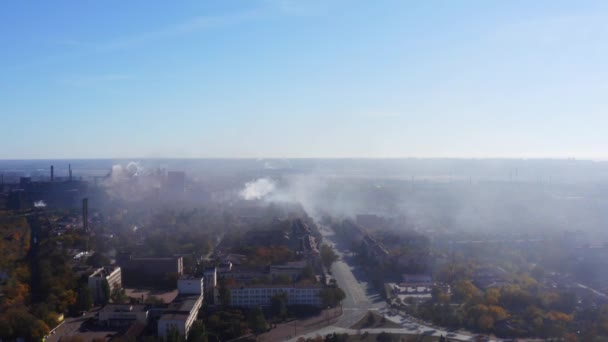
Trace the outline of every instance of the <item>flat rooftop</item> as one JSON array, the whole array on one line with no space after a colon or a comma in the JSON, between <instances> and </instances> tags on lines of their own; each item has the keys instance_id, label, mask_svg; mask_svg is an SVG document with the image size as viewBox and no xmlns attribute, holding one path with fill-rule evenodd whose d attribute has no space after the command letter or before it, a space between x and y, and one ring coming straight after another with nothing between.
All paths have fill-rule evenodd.
<instances>
[{"instance_id":1,"label":"flat rooftop","mask_svg":"<svg viewBox=\"0 0 608 342\"><path fill-rule=\"evenodd\" d=\"M169 314L163 314L160 319L159 321L165 320L176 321L176 320L185 321L187 320L189 315L187 314L171 313L167 313Z\"/></svg>"},{"instance_id":2,"label":"flat rooftop","mask_svg":"<svg viewBox=\"0 0 608 342\"><path fill-rule=\"evenodd\" d=\"M99 311L104 312L141 312L146 311L146 306L144 305L135 305L115 304L109 304L105 306Z\"/></svg>"},{"instance_id":3,"label":"flat rooftop","mask_svg":"<svg viewBox=\"0 0 608 342\"><path fill-rule=\"evenodd\" d=\"M169 304L168 311L181 312L189 313L193 308L198 300L202 297L198 295L178 295L173 302Z\"/></svg>"}]
</instances>

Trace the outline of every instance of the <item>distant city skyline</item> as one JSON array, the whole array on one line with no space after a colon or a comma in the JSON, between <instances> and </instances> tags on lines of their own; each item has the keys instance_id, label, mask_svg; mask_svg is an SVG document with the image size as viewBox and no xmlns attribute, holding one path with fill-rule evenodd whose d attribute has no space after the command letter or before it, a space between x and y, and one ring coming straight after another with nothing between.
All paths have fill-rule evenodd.
<instances>
[{"instance_id":1,"label":"distant city skyline","mask_svg":"<svg viewBox=\"0 0 608 342\"><path fill-rule=\"evenodd\" d=\"M567 158L608 160L608 80L608 3L600 1L422 1L321 1L271 0L155 2L114 0L102 2L1 2L0 6L0 159L151 158L387 158L418 157L485 158Z\"/></svg>"}]
</instances>

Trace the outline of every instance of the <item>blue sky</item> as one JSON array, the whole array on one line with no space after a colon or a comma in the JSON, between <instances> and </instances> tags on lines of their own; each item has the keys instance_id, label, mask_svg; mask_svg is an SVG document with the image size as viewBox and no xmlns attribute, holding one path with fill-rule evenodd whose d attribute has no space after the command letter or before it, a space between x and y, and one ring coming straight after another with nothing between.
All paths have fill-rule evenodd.
<instances>
[{"instance_id":1,"label":"blue sky","mask_svg":"<svg viewBox=\"0 0 608 342\"><path fill-rule=\"evenodd\" d=\"M0 158L310 157L540 157L608 159L608 2L562 1L316 1L277 0L211 1L72 1L6 1L0 5Z\"/></svg>"}]
</instances>

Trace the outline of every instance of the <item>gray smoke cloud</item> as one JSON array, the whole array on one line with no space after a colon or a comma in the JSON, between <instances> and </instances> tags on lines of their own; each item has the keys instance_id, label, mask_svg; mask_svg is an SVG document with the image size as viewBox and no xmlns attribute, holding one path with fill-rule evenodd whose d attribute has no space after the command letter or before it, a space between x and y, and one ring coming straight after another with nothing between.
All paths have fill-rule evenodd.
<instances>
[{"instance_id":1,"label":"gray smoke cloud","mask_svg":"<svg viewBox=\"0 0 608 342\"><path fill-rule=\"evenodd\" d=\"M272 193L276 190L276 183L272 180L268 178L261 178L254 181L247 182L244 187L239 194L242 199L249 200L259 200Z\"/></svg>"},{"instance_id":2,"label":"gray smoke cloud","mask_svg":"<svg viewBox=\"0 0 608 342\"><path fill-rule=\"evenodd\" d=\"M163 180L162 175L152 170L147 170L140 162L134 161L130 161L125 164L116 164L112 166L112 170L110 175L104 184L106 190L110 197L133 201L144 198L152 194L155 189L159 189L162 185Z\"/></svg>"}]
</instances>

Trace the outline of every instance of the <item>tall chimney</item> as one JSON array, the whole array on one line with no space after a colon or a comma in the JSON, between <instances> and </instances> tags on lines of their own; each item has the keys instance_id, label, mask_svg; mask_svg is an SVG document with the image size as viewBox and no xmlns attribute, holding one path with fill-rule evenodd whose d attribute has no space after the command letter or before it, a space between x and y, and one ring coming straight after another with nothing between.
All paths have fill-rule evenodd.
<instances>
[{"instance_id":1,"label":"tall chimney","mask_svg":"<svg viewBox=\"0 0 608 342\"><path fill-rule=\"evenodd\" d=\"M83 230L86 232L88 232L88 198L83 198L82 203L82 212L83 226Z\"/></svg>"},{"instance_id":2,"label":"tall chimney","mask_svg":"<svg viewBox=\"0 0 608 342\"><path fill-rule=\"evenodd\" d=\"M69 164L69 181L72 181L72 173L71 164Z\"/></svg>"},{"instance_id":3,"label":"tall chimney","mask_svg":"<svg viewBox=\"0 0 608 342\"><path fill-rule=\"evenodd\" d=\"M50 167L50 181L53 182L54 180L54 167L52 164Z\"/></svg>"}]
</instances>

